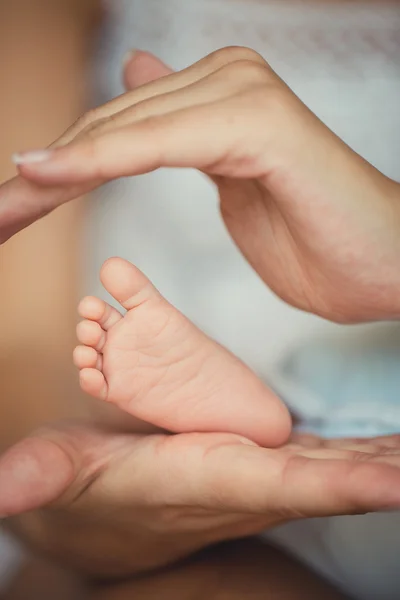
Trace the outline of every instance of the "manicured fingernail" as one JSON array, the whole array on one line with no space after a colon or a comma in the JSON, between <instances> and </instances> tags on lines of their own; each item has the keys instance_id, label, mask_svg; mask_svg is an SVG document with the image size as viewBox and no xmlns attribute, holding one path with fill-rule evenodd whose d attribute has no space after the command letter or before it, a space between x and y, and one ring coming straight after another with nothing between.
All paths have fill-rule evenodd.
<instances>
[{"instance_id":1,"label":"manicured fingernail","mask_svg":"<svg viewBox=\"0 0 400 600\"><path fill-rule=\"evenodd\" d=\"M131 49L124 55L122 63L123 63L123 67L124 67L130 62L137 52L137 50L135 49Z\"/></svg>"},{"instance_id":2,"label":"manicured fingernail","mask_svg":"<svg viewBox=\"0 0 400 600\"><path fill-rule=\"evenodd\" d=\"M48 160L52 155L52 151L47 149L43 150L37 150L21 153L16 153L12 155L12 161L17 165L31 164L44 162Z\"/></svg>"}]
</instances>

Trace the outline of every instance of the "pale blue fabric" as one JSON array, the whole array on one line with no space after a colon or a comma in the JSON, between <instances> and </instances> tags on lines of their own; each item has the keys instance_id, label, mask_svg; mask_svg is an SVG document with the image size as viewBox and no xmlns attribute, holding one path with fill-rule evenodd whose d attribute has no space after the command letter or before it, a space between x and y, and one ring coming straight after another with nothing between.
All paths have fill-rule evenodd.
<instances>
[{"instance_id":1,"label":"pale blue fabric","mask_svg":"<svg viewBox=\"0 0 400 600\"><path fill-rule=\"evenodd\" d=\"M396 353L378 350L376 342L350 344L328 340L310 344L307 339L339 329L321 320L285 306L271 294L243 260L221 223L214 191L198 173L176 170L164 170L142 177L125 180L103 190L88 214L88 245L85 293L102 295L98 274L103 259L120 254L141 267L168 299L201 328L239 356L258 373L266 377L294 343L298 346L272 378L277 389L304 421L307 428L326 435L371 435L397 431L400 422L396 401ZM173 67L180 69L219 47L233 44L249 46L259 51L313 112L357 152L390 177L399 177L399 68L395 41L399 25L399 11L383 2L347 3L283 2L279 0L107 0L116 17L110 29L110 44L103 44L98 77L103 97L110 98L121 92L120 63L125 52L134 46L152 51ZM399 600L400 572L396 562L400 554L399 515L370 515L361 517L310 520L292 524L267 535L359 600ZM360 332L353 328L355 339Z\"/></svg>"},{"instance_id":2,"label":"pale blue fabric","mask_svg":"<svg viewBox=\"0 0 400 600\"><path fill-rule=\"evenodd\" d=\"M384 326L379 330L374 329L375 335L362 335L351 340L322 340L303 345L292 353L282 364L274 380L277 389L294 412L302 421L302 428L325 437L366 436L388 435L400 433L400 327L396 324Z\"/></svg>"},{"instance_id":3,"label":"pale blue fabric","mask_svg":"<svg viewBox=\"0 0 400 600\"><path fill-rule=\"evenodd\" d=\"M350 336L305 343L286 358L273 378L276 389L302 421L301 429L327 437L367 437L400 433L400 327L395 323L360 331L355 329ZM384 514L375 514L315 519L292 523L264 534L268 540L282 547L319 572L357 600L398 600L400 596L400 576L399 565L400 545L400 512Z\"/></svg>"}]
</instances>

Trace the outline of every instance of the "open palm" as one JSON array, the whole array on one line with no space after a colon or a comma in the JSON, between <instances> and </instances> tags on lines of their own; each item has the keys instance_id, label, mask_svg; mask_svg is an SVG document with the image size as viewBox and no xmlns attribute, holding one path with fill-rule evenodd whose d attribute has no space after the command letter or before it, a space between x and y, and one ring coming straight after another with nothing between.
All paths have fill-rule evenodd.
<instances>
[{"instance_id":1,"label":"open palm","mask_svg":"<svg viewBox=\"0 0 400 600\"><path fill-rule=\"evenodd\" d=\"M326 441L310 436L295 437L288 445L276 450L262 449L232 434L212 434L144 435L113 433L82 424L66 424L39 432L13 448L0 460L0 514L12 516L8 523L33 545L82 571L94 574L122 575L164 564L214 542L256 533L264 529L299 518L394 509L400 507L400 436L367 440L350 440Z\"/></svg>"}]
</instances>

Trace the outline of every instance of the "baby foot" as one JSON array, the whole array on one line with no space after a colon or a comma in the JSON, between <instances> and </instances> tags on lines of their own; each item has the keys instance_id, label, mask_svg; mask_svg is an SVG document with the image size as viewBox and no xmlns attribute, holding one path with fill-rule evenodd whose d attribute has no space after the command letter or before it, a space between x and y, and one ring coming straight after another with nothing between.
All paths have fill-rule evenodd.
<instances>
[{"instance_id":1,"label":"baby foot","mask_svg":"<svg viewBox=\"0 0 400 600\"><path fill-rule=\"evenodd\" d=\"M105 288L127 311L123 316L108 304L95 297L84 298L79 307L79 313L85 319L77 326L78 338L81 344L74 351L74 362L80 370L80 384L85 392L115 404L135 417L172 432L230 432L244 436L261 445L271 447L283 444L290 434L291 420L285 405L268 389L248 367L228 351L209 338L161 296L144 274L131 264L121 258L112 258L103 265L100 277Z\"/></svg>"}]
</instances>

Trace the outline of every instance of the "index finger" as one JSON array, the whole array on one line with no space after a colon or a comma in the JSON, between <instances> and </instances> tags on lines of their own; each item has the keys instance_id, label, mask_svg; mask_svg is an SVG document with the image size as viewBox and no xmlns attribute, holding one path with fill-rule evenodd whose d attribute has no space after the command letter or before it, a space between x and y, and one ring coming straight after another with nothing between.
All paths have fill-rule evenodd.
<instances>
[{"instance_id":1,"label":"index finger","mask_svg":"<svg viewBox=\"0 0 400 600\"><path fill-rule=\"evenodd\" d=\"M231 47L214 52L197 63L178 73L172 74L159 80L151 82L137 90L125 94L86 114L68 129L51 147L60 147L67 144L86 127L95 121L108 117L134 104L143 100L172 90L179 89L204 77L229 63L244 59L266 65L262 57L252 50L247 48ZM77 186L69 185L64 187L56 186L35 185L18 176L0 186L0 245L24 228L46 215L59 206L84 194L96 187L96 182L86 186ZM99 181L97 185L103 183Z\"/></svg>"},{"instance_id":2,"label":"index finger","mask_svg":"<svg viewBox=\"0 0 400 600\"><path fill-rule=\"evenodd\" d=\"M68 201L77 198L90 190L92 186L71 186L67 188L48 186L39 186L18 176L0 185L0 245L4 243L14 235L20 231L51 212L53 210Z\"/></svg>"},{"instance_id":3,"label":"index finger","mask_svg":"<svg viewBox=\"0 0 400 600\"><path fill-rule=\"evenodd\" d=\"M333 454L328 451L326 455L310 451L307 456L285 453L284 449L271 450L247 445L231 445L221 446L209 455L209 461L202 474L205 478L204 489L212 491L210 503L217 501L233 512L246 512L265 516L265 527L296 519L396 510L400 508L400 464L399 441L391 454L369 454L360 459L360 453L345 452Z\"/></svg>"}]
</instances>

